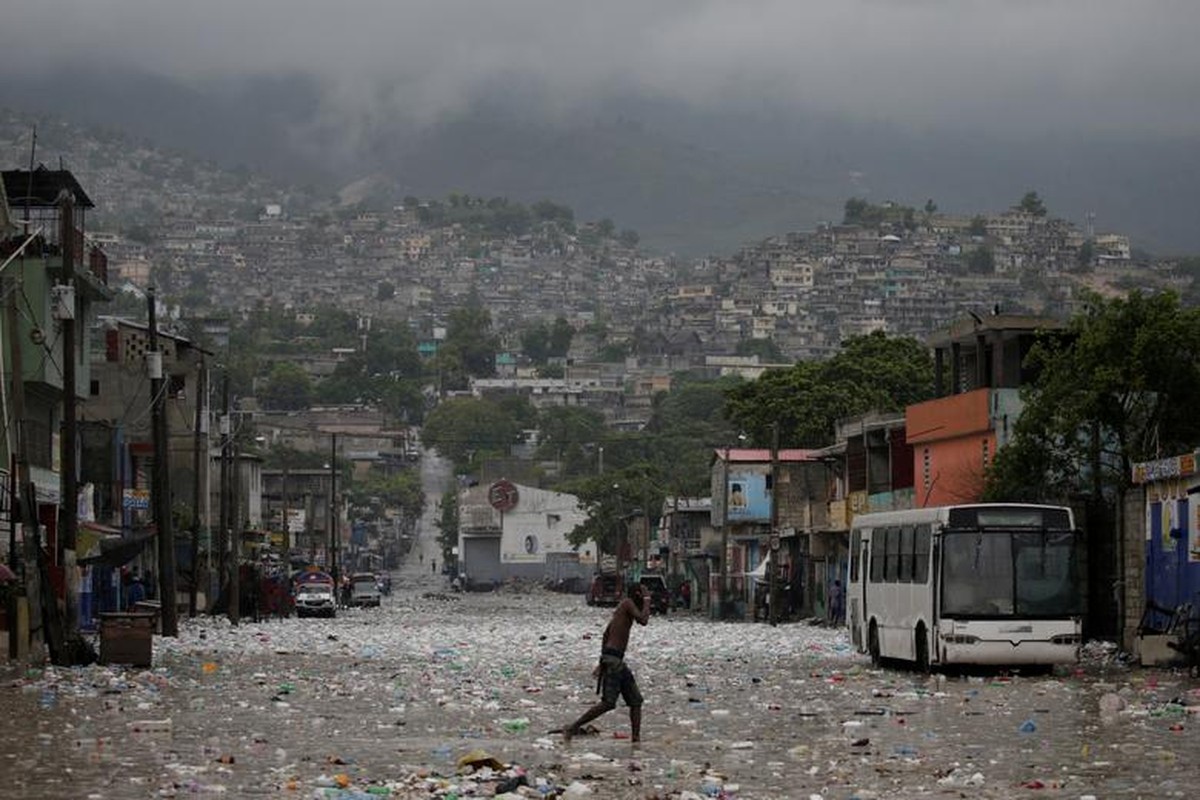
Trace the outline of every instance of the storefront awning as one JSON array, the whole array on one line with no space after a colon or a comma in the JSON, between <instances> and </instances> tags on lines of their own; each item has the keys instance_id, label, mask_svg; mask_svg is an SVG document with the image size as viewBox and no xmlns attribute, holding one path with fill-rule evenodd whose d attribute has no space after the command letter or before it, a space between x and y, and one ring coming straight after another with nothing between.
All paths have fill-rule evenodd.
<instances>
[{"instance_id":1,"label":"storefront awning","mask_svg":"<svg viewBox=\"0 0 1200 800\"><path fill-rule=\"evenodd\" d=\"M100 539L97 547L90 554L78 559L77 563L81 566L100 566L114 568L122 566L133 560L156 535L154 529L144 530L127 537L118 536L106 536Z\"/></svg>"}]
</instances>

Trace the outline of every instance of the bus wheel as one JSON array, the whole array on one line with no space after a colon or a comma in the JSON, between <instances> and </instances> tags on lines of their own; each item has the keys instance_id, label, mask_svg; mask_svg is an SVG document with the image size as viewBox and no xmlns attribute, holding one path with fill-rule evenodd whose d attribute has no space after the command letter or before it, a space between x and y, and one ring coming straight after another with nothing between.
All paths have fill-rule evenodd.
<instances>
[{"instance_id":1,"label":"bus wheel","mask_svg":"<svg viewBox=\"0 0 1200 800\"><path fill-rule=\"evenodd\" d=\"M923 674L928 674L930 670L930 665L929 650L927 633L924 623L918 623L915 633L915 659L916 669Z\"/></svg>"},{"instance_id":2,"label":"bus wheel","mask_svg":"<svg viewBox=\"0 0 1200 800\"><path fill-rule=\"evenodd\" d=\"M878 631L876 622L872 620L869 626L868 639L868 650L871 660L872 666L876 667L880 666L881 661L881 657Z\"/></svg>"}]
</instances>

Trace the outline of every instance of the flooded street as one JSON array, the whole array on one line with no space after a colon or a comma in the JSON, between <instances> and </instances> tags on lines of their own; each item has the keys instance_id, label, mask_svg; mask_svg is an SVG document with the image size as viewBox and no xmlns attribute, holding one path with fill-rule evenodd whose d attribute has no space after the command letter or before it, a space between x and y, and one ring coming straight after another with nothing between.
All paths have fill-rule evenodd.
<instances>
[{"instance_id":1,"label":"flooded street","mask_svg":"<svg viewBox=\"0 0 1200 800\"><path fill-rule=\"evenodd\" d=\"M1181 672L1130 669L1102 648L1092 649L1080 668L1039 675L924 676L901 670L871 668L867 659L852 652L844 631L809 626L717 623L697 614L673 612L633 631L629 659L646 699L643 742L633 745L624 706L596 720L594 731L567 744L556 732L596 701L590 673L610 610L587 607L581 596L510 587L493 593L453 594L433 568L435 499L444 484L433 465L426 477L431 499L416 547L379 609L341 610L335 619L283 619L232 627L223 619L184 620L179 639L154 638L154 668L6 669L0 672L0 716L9 722L0 746L5 796L27 798L132 798L222 794L231 797L520 797L671 798L1172 797L1193 796L1200 772L1194 758L1200 738L1200 686Z\"/></svg>"},{"instance_id":2,"label":"flooded street","mask_svg":"<svg viewBox=\"0 0 1200 800\"><path fill-rule=\"evenodd\" d=\"M366 792L414 797L491 795L498 783L460 775L458 759L473 750L524 770L529 796L662 797L1010 797L1034 791L1042 797L1184 797L1200 776L1194 760L1200 722L1186 706L1200 702L1194 682L1178 673L1126 669L1101 656L1070 675L922 677L905 671L876 670L849 649L843 632L809 627L723 624L675 613L634 631L630 659L647 700L642 744L632 745L624 707L596 720L597 732L568 743L548 732L567 723L595 700L589 673L608 611L586 607L580 597L532 591L461 595L444 594L438 577L407 569L381 610L342 611L335 620L292 619L231 627L219 619L188 622L178 641L155 639L155 667L147 672L104 667L6 673L0 695L0 712L11 723L0 752L8 796L121 798L220 793L236 796L366 796Z\"/></svg>"}]
</instances>

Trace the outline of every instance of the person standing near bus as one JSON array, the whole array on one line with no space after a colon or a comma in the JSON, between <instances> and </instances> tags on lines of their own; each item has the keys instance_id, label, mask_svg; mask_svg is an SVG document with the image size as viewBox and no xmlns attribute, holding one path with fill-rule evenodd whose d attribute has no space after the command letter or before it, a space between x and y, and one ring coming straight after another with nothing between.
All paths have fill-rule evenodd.
<instances>
[{"instance_id":1,"label":"person standing near bus","mask_svg":"<svg viewBox=\"0 0 1200 800\"><path fill-rule=\"evenodd\" d=\"M835 579L830 589L829 596L829 620L832 625L839 626L844 623L844 616L845 594L844 588L840 579Z\"/></svg>"}]
</instances>

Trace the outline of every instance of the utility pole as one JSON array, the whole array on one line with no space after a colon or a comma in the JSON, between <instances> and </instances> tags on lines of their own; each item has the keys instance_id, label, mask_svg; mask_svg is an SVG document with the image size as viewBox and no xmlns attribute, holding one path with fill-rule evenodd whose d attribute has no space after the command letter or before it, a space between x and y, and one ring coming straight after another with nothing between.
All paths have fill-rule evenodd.
<instances>
[{"instance_id":1,"label":"utility pole","mask_svg":"<svg viewBox=\"0 0 1200 800\"><path fill-rule=\"evenodd\" d=\"M199 544L201 512L201 463L202 432L207 394L207 373L203 355L201 355L194 395L195 399L193 438L193 514L190 547L191 576L189 596L189 616L194 618L197 613L197 597L200 572L199 563Z\"/></svg>"},{"instance_id":2,"label":"utility pole","mask_svg":"<svg viewBox=\"0 0 1200 800\"><path fill-rule=\"evenodd\" d=\"M772 422L771 468L771 479L772 485L771 494L768 567L769 622L771 626L777 625L779 604L777 591L778 585L779 553L780 545L778 525L779 513L779 422Z\"/></svg>"},{"instance_id":3,"label":"utility pole","mask_svg":"<svg viewBox=\"0 0 1200 800\"><path fill-rule=\"evenodd\" d=\"M727 615L728 595L729 569L729 476L730 446L726 445L724 452L722 475L721 543L720 581L718 606L720 618L724 619Z\"/></svg>"},{"instance_id":4,"label":"utility pole","mask_svg":"<svg viewBox=\"0 0 1200 800\"><path fill-rule=\"evenodd\" d=\"M154 517L157 531L161 635L174 637L178 634L175 563L175 545L171 514L171 500L169 478L169 428L165 408L167 384L162 354L159 348L156 314L156 292L152 286L148 293L149 347L148 360L150 372L152 407L152 432L154 457L153 499Z\"/></svg>"},{"instance_id":5,"label":"utility pole","mask_svg":"<svg viewBox=\"0 0 1200 800\"><path fill-rule=\"evenodd\" d=\"M337 485L336 452L337 435L335 431L331 436L330 467L329 523L329 561L331 569L331 573L338 591L340 592L341 587L338 562L338 541L336 499Z\"/></svg>"},{"instance_id":6,"label":"utility pole","mask_svg":"<svg viewBox=\"0 0 1200 800\"><path fill-rule=\"evenodd\" d=\"M288 476L288 468L286 464L283 466L281 490L282 496L282 523L284 547L285 554L290 555L292 544L290 533L289 516Z\"/></svg>"},{"instance_id":7,"label":"utility pole","mask_svg":"<svg viewBox=\"0 0 1200 800\"><path fill-rule=\"evenodd\" d=\"M77 540L78 500L76 454L77 428L75 293L75 257L74 198L70 191L64 189L58 196L62 266L62 286L59 297L58 317L62 327L63 381L62 439L60 447L62 497L58 525L58 563L66 569L73 569ZM73 631L77 608L68 588L65 603L67 629Z\"/></svg>"},{"instance_id":8,"label":"utility pole","mask_svg":"<svg viewBox=\"0 0 1200 800\"><path fill-rule=\"evenodd\" d=\"M30 626L32 630L43 629L43 637L54 663L59 663L63 649L61 629L51 622L56 618L57 604L51 593L48 568L43 557L36 515L36 490L30 478L28 433L25 422L25 390L17 297L20 280L15 278L8 287L7 318L12 380L12 417L16 440L13 481L16 490L12 523L13 527L11 561L16 567L16 528L21 527L24 550L23 571L30 612ZM26 643L17 641L18 626L10 622L10 640L16 645L10 652L24 652Z\"/></svg>"},{"instance_id":9,"label":"utility pole","mask_svg":"<svg viewBox=\"0 0 1200 800\"><path fill-rule=\"evenodd\" d=\"M221 439L221 454L219 484L218 569L217 593L225 591L228 578L229 516L228 490L229 486L229 436L231 429L229 411L229 376L227 370L223 378L222 399L222 412L219 431Z\"/></svg>"},{"instance_id":10,"label":"utility pole","mask_svg":"<svg viewBox=\"0 0 1200 800\"><path fill-rule=\"evenodd\" d=\"M231 456L230 475L230 511L231 527L229 601L230 605L229 612L231 622L236 625L240 622L240 567L242 543L241 491L242 483L241 478L242 474L240 457L239 432L241 422L239 418L235 423L231 418L230 449Z\"/></svg>"}]
</instances>

